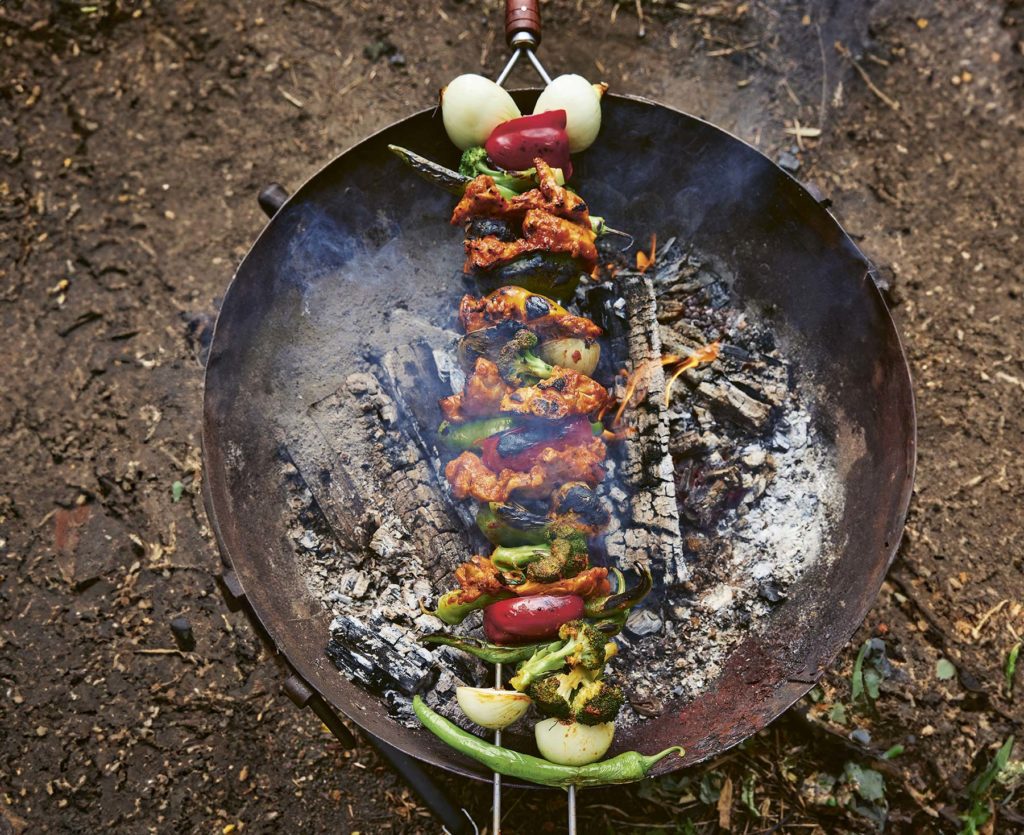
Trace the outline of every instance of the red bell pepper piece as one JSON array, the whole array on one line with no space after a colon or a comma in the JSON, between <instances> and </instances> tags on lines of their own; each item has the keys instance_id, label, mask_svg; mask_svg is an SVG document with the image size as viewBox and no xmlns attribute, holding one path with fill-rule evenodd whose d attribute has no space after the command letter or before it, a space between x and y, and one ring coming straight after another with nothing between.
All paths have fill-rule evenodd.
<instances>
[{"instance_id":1,"label":"red bell pepper piece","mask_svg":"<svg viewBox=\"0 0 1024 835\"><path fill-rule=\"evenodd\" d=\"M543 450L549 447L560 451L572 447L587 444L593 437L592 424L584 417L576 417L555 428L543 424L540 435L536 426L519 427L487 438L481 442L483 463L496 474L505 469L525 472L530 470Z\"/></svg>"},{"instance_id":2,"label":"red bell pepper piece","mask_svg":"<svg viewBox=\"0 0 1024 835\"><path fill-rule=\"evenodd\" d=\"M566 126L566 113L563 109L525 116L504 122L495 127L485 143L485 148L490 159L499 166L508 170L522 170L532 167L536 158L540 157L550 166L560 168L567 179L571 176L572 170Z\"/></svg>"},{"instance_id":3,"label":"red bell pepper piece","mask_svg":"<svg viewBox=\"0 0 1024 835\"><path fill-rule=\"evenodd\" d=\"M483 625L486 638L493 643L508 645L526 643L556 637L560 626L569 621L582 618L584 609L584 599L576 595L540 595L520 597L500 601L491 604L484 609Z\"/></svg>"}]
</instances>

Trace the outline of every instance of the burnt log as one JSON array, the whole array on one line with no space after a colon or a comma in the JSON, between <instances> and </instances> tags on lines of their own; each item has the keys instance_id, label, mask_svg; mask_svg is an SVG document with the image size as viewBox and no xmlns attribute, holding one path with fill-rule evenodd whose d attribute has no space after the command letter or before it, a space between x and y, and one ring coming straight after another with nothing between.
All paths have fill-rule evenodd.
<instances>
[{"instance_id":1,"label":"burnt log","mask_svg":"<svg viewBox=\"0 0 1024 835\"><path fill-rule=\"evenodd\" d=\"M400 573L406 578L426 578L434 590L444 589L451 585L454 568L466 559L470 551L466 528L453 509L437 478L437 473L407 428L408 420L400 420L398 406L372 374L359 372L349 376L341 390L315 404L310 410L314 421L337 455L339 468L344 471L360 495L375 497L372 511L376 528L368 543L391 573Z\"/></svg>"},{"instance_id":2,"label":"burnt log","mask_svg":"<svg viewBox=\"0 0 1024 835\"><path fill-rule=\"evenodd\" d=\"M343 615L335 618L330 625L331 637L326 650L328 656L338 669L351 679L365 685L373 691L385 694L392 690L409 696L433 686L440 674L431 653L409 636L405 630L380 618L369 625L354 617Z\"/></svg>"},{"instance_id":3,"label":"burnt log","mask_svg":"<svg viewBox=\"0 0 1024 835\"><path fill-rule=\"evenodd\" d=\"M616 286L626 324L625 344L631 369L646 368L645 394L629 413L629 419L636 432L625 442L617 483L625 493L624 500L628 505L628 519L608 535L606 545L610 556L620 565L625 566L640 560L648 561L657 577L667 586L676 586L686 582L690 575L682 547L672 459L669 448L669 417L662 405L666 381L660 362L662 351L654 289L649 279L637 273L623 272L617 277Z\"/></svg>"}]
</instances>

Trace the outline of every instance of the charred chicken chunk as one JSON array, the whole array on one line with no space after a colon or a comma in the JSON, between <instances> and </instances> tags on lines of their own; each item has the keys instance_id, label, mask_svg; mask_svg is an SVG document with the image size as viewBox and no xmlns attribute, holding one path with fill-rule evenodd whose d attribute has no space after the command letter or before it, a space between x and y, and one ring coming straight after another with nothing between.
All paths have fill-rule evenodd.
<instances>
[{"instance_id":1,"label":"charred chicken chunk","mask_svg":"<svg viewBox=\"0 0 1024 835\"><path fill-rule=\"evenodd\" d=\"M580 196L559 185L552 169L543 160L537 159L535 163L539 180L539 186L507 200L498 190L493 178L487 175L480 175L469 182L462 198L454 209L451 224L462 224L477 218L491 218L521 221L528 210L538 209L589 228L590 218L587 204Z\"/></svg>"},{"instance_id":2,"label":"charred chicken chunk","mask_svg":"<svg viewBox=\"0 0 1024 835\"><path fill-rule=\"evenodd\" d=\"M465 241L467 259L464 269L467 273L474 267L486 269L509 262L525 254L535 252L563 253L579 259L585 272L592 272L597 263L596 235L593 230L540 209L531 209L526 212L522 227L523 237L510 242L502 240L494 235Z\"/></svg>"},{"instance_id":3,"label":"charred chicken chunk","mask_svg":"<svg viewBox=\"0 0 1024 835\"><path fill-rule=\"evenodd\" d=\"M604 478L603 462L606 455L606 446L600 438L593 438L586 445L576 446L563 450L545 448L536 456L535 463L526 471L504 469L497 473L488 468L478 456L471 452L464 452L446 465L445 476L451 485L453 494L458 499L472 497L482 502L506 502L513 493L525 498L545 497L568 480L595 485Z\"/></svg>"},{"instance_id":4,"label":"charred chicken chunk","mask_svg":"<svg viewBox=\"0 0 1024 835\"><path fill-rule=\"evenodd\" d=\"M553 373L546 379L532 386L521 387L508 392L501 400L500 411L504 413L520 414L549 419L560 419L576 415L588 415L599 411L608 401L609 395L605 388L589 377L571 369L555 367Z\"/></svg>"},{"instance_id":5,"label":"charred chicken chunk","mask_svg":"<svg viewBox=\"0 0 1024 835\"><path fill-rule=\"evenodd\" d=\"M607 579L608 569L603 567L588 568L570 578L565 578L552 582L538 582L530 580L515 586L508 585L497 566L490 559L480 556L473 556L470 560L456 568L455 576L462 592L459 603L466 603L482 595L497 597L517 596L524 597L539 594L576 594L586 599L610 594L610 583Z\"/></svg>"},{"instance_id":6,"label":"charred chicken chunk","mask_svg":"<svg viewBox=\"0 0 1024 835\"><path fill-rule=\"evenodd\" d=\"M459 320L466 332L470 333L508 320L520 322L543 339L574 337L582 339L595 339L601 335L601 329L588 319L570 314L565 308L548 298L516 286L505 286L480 299L470 295L464 296L460 303Z\"/></svg>"},{"instance_id":7,"label":"charred chicken chunk","mask_svg":"<svg viewBox=\"0 0 1024 835\"><path fill-rule=\"evenodd\" d=\"M504 397L513 390L502 378L497 364L483 357L477 357L474 372L467 379L462 393L449 396L439 401L440 407L447 420L453 423L460 423L470 418L488 416L498 412Z\"/></svg>"}]
</instances>

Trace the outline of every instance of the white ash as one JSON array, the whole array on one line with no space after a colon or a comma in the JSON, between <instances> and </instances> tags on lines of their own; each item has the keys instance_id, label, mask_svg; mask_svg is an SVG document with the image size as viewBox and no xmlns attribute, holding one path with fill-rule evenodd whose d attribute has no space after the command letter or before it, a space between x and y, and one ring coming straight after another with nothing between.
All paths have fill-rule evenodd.
<instances>
[{"instance_id":1,"label":"white ash","mask_svg":"<svg viewBox=\"0 0 1024 835\"><path fill-rule=\"evenodd\" d=\"M714 476L713 485L687 509L701 518L683 525L690 539L693 579L683 591L669 594L661 604L635 610L618 641L622 651L612 664L630 698L619 720L626 726L660 714L667 703L692 700L713 683L731 651L746 638L769 628L772 613L808 568L831 553L832 524L842 506L833 448L816 431L810 416L815 399L811 381L801 381L774 340L765 348L766 330L755 313L741 310L721 278L688 258L671 262L660 252L657 285L668 310L673 303L683 311L675 321L662 322L665 348L678 353L717 338L745 355L742 363L723 357L712 366L689 371L678 381L672 415L672 439L682 458ZM285 464L294 523L291 536L311 593L325 604L333 616L353 618L372 631L392 624L395 648L433 631L468 634L478 631L478 616L455 629L420 611L419 599L433 599L444 590L430 588L418 555L411 552L408 529L395 516L382 520L365 551L339 549L318 512L313 497L294 469ZM489 684L490 667L447 647L429 651L439 678L426 695L432 706L468 727L455 705L454 688L461 683ZM627 500L616 480L617 461L612 456L607 463L608 476L599 489L614 507ZM415 727L407 696L391 691L385 700L395 717ZM457 385L457 369L446 350L434 350L434 359L447 383ZM686 279L685 286L671 278L673 267Z\"/></svg>"}]
</instances>

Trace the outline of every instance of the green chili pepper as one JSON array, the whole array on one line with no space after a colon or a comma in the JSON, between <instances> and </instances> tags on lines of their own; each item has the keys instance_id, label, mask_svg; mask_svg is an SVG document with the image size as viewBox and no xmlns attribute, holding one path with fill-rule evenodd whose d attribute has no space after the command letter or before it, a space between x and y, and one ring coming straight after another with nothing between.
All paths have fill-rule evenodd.
<instances>
[{"instance_id":1,"label":"green chili pepper","mask_svg":"<svg viewBox=\"0 0 1024 835\"><path fill-rule=\"evenodd\" d=\"M476 518L477 525L489 541L497 545L508 546L517 546L547 543L549 521L546 517L533 513L514 503L503 504L495 502L480 505Z\"/></svg>"},{"instance_id":2,"label":"green chili pepper","mask_svg":"<svg viewBox=\"0 0 1024 835\"><path fill-rule=\"evenodd\" d=\"M518 646L508 646L495 644L468 637L453 637L440 632L426 635L420 639L423 644L443 645L452 647L476 656L489 663L514 664L532 657L535 652L547 647L556 648L562 645L560 641L553 644L544 642Z\"/></svg>"},{"instance_id":3,"label":"green chili pepper","mask_svg":"<svg viewBox=\"0 0 1024 835\"><path fill-rule=\"evenodd\" d=\"M496 596L482 594L469 602L459 603L455 602L457 597L462 594L461 590L455 590L444 594L438 599L438 604L435 610L428 609L421 602L420 607L422 612L436 617L450 625L456 625L460 623L471 613L487 606L496 601L513 595L509 594Z\"/></svg>"},{"instance_id":4,"label":"green chili pepper","mask_svg":"<svg viewBox=\"0 0 1024 835\"><path fill-rule=\"evenodd\" d=\"M479 449L482 441L495 434L509 430L515 425L515 417L504 416L458 424L452 424L447 421L443 421L438 428L438 435L441 441L450 448L462 450Z\"/></svg>"},{"instance_id":5,"label":"green chili pepper","mask_svg":"<svg viewBox=\"0 0 1024 835\"><path fill-rule=\"evenodd\" d=\"M582 766L561 766L543 759L496 746L465 731L429 708L419 695L413 697L414 711L424 727L459 752L476 760L495 772L547 786L565 788L572 786L580 787L627 783L642 779L654 764L671 753L684 754L682 746L673 746L657 754L646 756L634 751L624 753L605 761Z\"/></svg>"},{"instance_id":6,"label":"green chili pepper","mask_svg":"<svg viewBox=\"0 0 1024 835\"><path fill-rule=\"evenodd\" d=\"M629 590L625 589L619 572L620 583L617 588L617 593L608 597L591 599L586 602L585 613L586 617L598 619L613 617L627 612L642 601L653 587L653 578L649 567L645 562L637 567L640 574L640 581L635 588Z\"/></svg>"}]
</instances>

